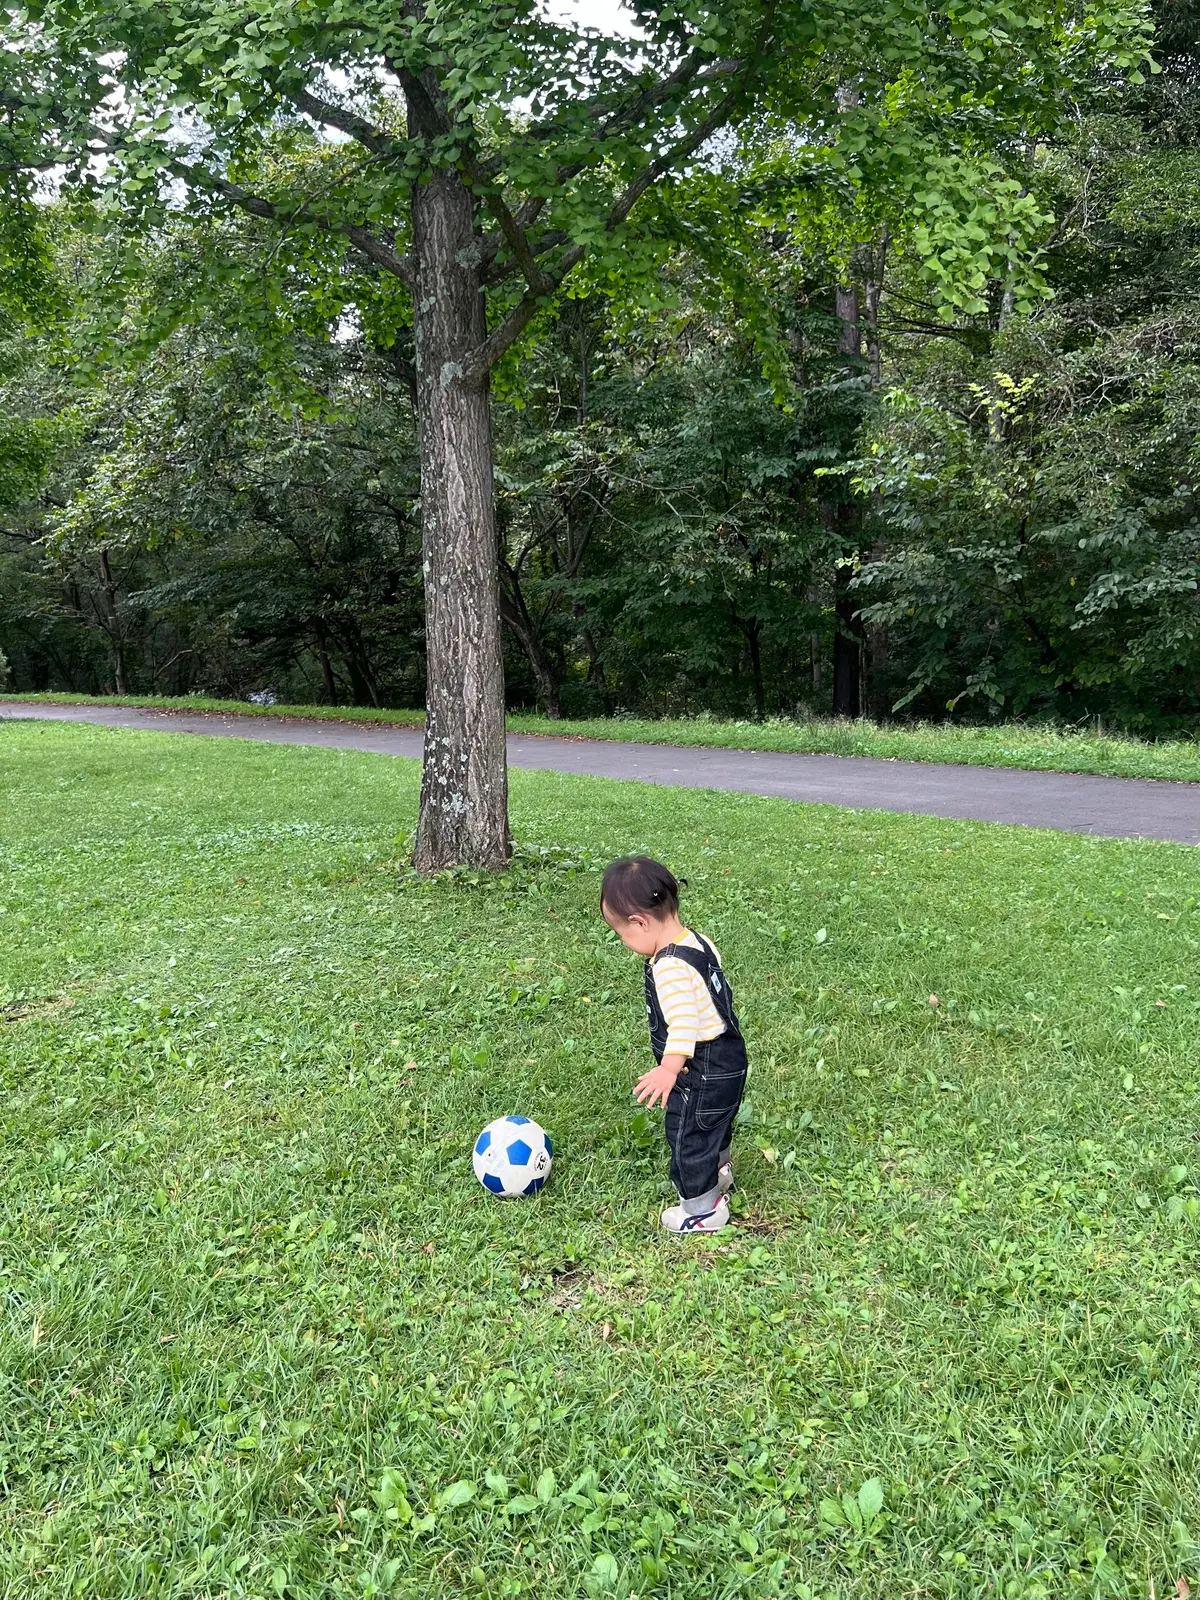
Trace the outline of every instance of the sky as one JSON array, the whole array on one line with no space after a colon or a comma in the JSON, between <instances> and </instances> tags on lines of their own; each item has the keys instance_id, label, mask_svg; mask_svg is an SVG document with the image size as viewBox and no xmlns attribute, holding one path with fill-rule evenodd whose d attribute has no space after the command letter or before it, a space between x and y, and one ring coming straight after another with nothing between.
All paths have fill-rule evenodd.
<instances>
[{"instance_id":1,"label":"sky","mask_svg":"<svg viewBox=\"0 0 1200 1600\"><path fill-rule=\"evenodd\" d=\"M545 9L551 16L564 21L570 20L599 28L606 32L630 34L635 31L628 9L618 0L546 0Z\"/></svg>"}]
</instances>

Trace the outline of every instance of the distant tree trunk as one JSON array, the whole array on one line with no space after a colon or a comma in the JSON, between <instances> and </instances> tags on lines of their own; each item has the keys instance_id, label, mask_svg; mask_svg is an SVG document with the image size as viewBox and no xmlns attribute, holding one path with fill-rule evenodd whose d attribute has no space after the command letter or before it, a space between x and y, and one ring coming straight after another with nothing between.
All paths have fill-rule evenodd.
<instances>
[{"instance_id":1,"label":"distant tree trunk","mask_svg":"<svg viewBox=\"0 0 1200 1600\"><path fill-rule=\"evenodd\" d=\"M509 857L504 697L489 395L486 379L463 382L464 365L486 336L484 303L479 279L473 197L455 169L439 169L414 189L412 205L416 288L414 301L416 360L423 379L417 387L417 419L421 476L427 668L427 714L420 810L414 864L423 873L460 865L499 870Z\"/></svg>"},{"instance_id":2,"label":"distant tree trunk","mask_svg":"<svg viewBox=\"0 0 1200 1600\"><path fill-rule=\"evenodd\" d=\"M993 447L1000 447L1005 443L1009 432L1009 418L1003 403L998 374L993 373L991 388L991 404L989 412L989 441ZM1015 266L1009 269L1002 287L998 311L995 320L995 330L999 335L1003 333L1015 310Z\"/></svg>"},{"instance_id":3,"label":"distant tree trunk","mask_svg":"<svg viewBox=\"0 0 1200 1600\"><path fill-rule=\"evenodd\" d=\"M588 666L587 679L598 691L605 714L612 715L613 703L606 676L602 652L591 629L584 624L580 636L588 655ZM577 603L574 608L574 614L577 620L583 619L585 612L583 606Z\"/></svg>"},{"instance_id":4,"label":"distant tree trunk","mask_svg":"<svg viewBox=\"0 0 1200 1600\"><path fill-rule=\"evenodd\" d=\"M890 642L886 624L873 623L864 628L866 653L869 668L867 675L868 692L865 697L864 710L869 716L878 721L884 720L891 709L883 692L890 658Z\"/></svg>"},{"instance_id":5,"label":"distant tree trunk","mask_svg":"<svg viewBox=\"0 0 1200 1600\"><path fill-rule=\"evenodd\" d=\"M766 701L761 652L761 626L756 619L738 623L746 638L751 669L752 685L755 703L757 720L761 722L766 719Z\"/></svg>"},{"instance_id":6,"label":"distant tree trunk","mask_svg":"<svg viewBox=\"0 0 1200 1600\"><path fill-rule=\"evenodd\" d=\"M861 712L862 686L862 631L855 596L850 586L854 571L843 563L860 548L863 522L863 506L855 500L841 500L832 509L831 524L836 531L843 560L836 565L834 575L835 599L834 614L832 711L835 716L857 717ZM838 322L838 353L848 358L848 370L852 371L862 357L862 344L858 290L852 285L839 284L836 289L836 311Z\"/></svg>"},{"instance_id":7,"label":"distant tree trunk","mask_svg":"<svg viewBox=\"0 0 1200 1600\"><path fill-rule=\"evenodd\" d=\"M850 585L854 577L854 569L844 563L834 567L834 717L862 717L862 619L858 612L858 599ZM862 511L857 506L837 506L838 518L846 545L862 530Z\"/></svg>"},{"instance_id":8,"label":"distant tree trunk","mask_svg":"<svg viewBox=\"0 0 1200 1600\"><path fill-rule=\"evenodd\" d=\"M879 308L883 290L890 236L888 227L885 222L873 244L865 248L864 304L866 328L866 357L872 391L879 392L883 381L883 366L879 324ZM888 640L886 626L876 622L861 624L863 672L864 683L860 692L861 710L880 721L888 712L882 693L888 658ZM882 524L883 496L877 490L872 499L872 508L878 525ZM870 553L870 560L878 559L884 552L878 544Z\"/></svg>"},{"instance_id":9,"label":"distant tree trunk","mask_svg":"<svg viewBox=\"0 0 1200 1600\"><path fill-rule=\"evenodd\" d=\"M353 649L346 646L341 653L350 682L353 704L360 707L377 704L371 693L369 684Z\"/></svg>"},{"instance_id":10,"label":"distant tree trunk","mask_svg":"<svg viewBox=\"0 0 1200 1600\"><path fill-rule=\"evenodd\" d=\"M507 595L501 589L501 612L503 620L519 643L532 671L541 703L547 717L553 720L561 719L562 712L558 686L549 660L542 647L537 628L530 616L516 574L509 568L506 574L511 592Z\"/></svg>"},{"instance_id":11,"label":"distant tree trunk","mask_svg":"<svg viewBox=\"0 0 1200 1600\"><path fill-rule=\"evenodd\" d=\"M327 635L323 625L317 625L317 649L324 682L327 703L332 706L337 704L337 689L328 648Z\"/></svg>"},{"instance_id":12,"label":"distant tree trunk","mask_svg":"<svg viewBox=\"0 0 1200 1600\"><path fill-rule=\"evenodd\" d=\"M348 611L336 620L335 636L340 636L341 653L350 681L354 704L379 708L382 703L375 671L356 616Z\"/></svg>"},{"instance_id":13,"label":"distant tree trunk","mask_svg":"<svg viewBox=\"0 0 1200 1600\"><path fill-rule=\"evenodd\" d=\"M99 563L108 621L107 630L112 650L115 691L117 695L127 695L128 690L123 630L118 610L117 590L111 572L107 548L102 545L99 552Z\"/></svg>"},{"instance_id":14,"label":"distant tree trunk","mask_svg":"<svg viewBox=\"0 0 1200 1600\"><path fill-rule=\"evenodd\" d=\"M884 224L875 243L865 248L863 253L866 258L866 276L864 280L864 305L866 328L866 355L872 390L879 390L882 384L882 354L879 332L879 307L883 289L883 282L890 237L888 226Z\"/></svg>"}]
</instances>

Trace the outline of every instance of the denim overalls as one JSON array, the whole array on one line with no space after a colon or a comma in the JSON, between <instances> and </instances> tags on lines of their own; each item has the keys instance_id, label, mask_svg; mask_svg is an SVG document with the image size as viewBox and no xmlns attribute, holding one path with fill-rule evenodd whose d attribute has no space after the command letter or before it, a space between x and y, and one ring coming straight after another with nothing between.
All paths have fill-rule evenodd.
<instances>
[{"instance_id":1,"label":"denim overalls","mask_svg":"<svg viewBox=\"0 0 1200 1600\"><path fill-rule=\"evenodd\" d=\"M681 1071L665 1105L665 1133L671 1153L670 1175L685 1209L693 1215L713 1210L719 1198L718 1169L730 1157L734 1122L744 1091L747 1072L746 1048L734 1010L730 988L709 943L697 934L702 950L671 944L659 951L653 961L670 955L692 966L703 979L726 1031L709 1041L697 1041L693 1058ZM656 1061L662 1062L668 1031L654 982L652 961L645 962L645 993L651 1045Z\"/></svg>"}]
</instances>

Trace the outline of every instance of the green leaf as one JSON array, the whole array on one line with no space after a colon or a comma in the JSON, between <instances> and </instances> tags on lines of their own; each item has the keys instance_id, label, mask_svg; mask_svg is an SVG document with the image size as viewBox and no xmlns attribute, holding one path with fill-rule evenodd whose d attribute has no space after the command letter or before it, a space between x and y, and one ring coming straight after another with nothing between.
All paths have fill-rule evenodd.
<instances>
[{"instance_id":1,"label":"green leaf","mask_svg":"<svg viewBox=\"0 0 1200 1600\"><path fill-rule=\"evenodd\" d=\"M457 1480L448 1487L440 1496L440 1505L446 1509L453 1509L468 1503L475 1495L477 1491L477 1486L475 1482L468 1480Z\"/></svg>"},{"instance_id":2,"label":"green leaf","mask_svg":"<svg viewBox=\"0 0 1200 1600\"><path fill-rule=\"evenodd\" d=\"M518 1495L509 1501L505 1507L506 1513L510 1515L525 1515L538 1509L541 1503L536 1496L526 1495Z\"/></svg>"},{"instance_id":3,"label":"green leaf","mask_svg":"<svg viewBox=\"0 0 1200 1600\"><path fill-rule=\"evenodd\" d=\"M410 1522L413 1514L405 1493L406 1487L404 1476L396 1469L388 1468L382 1474L378 1488L374 1491L372 1496L379 1511L384 1513L391 1521Z\"/></svg>"},{"instance_id":4,"label":"green leaf","mask_svg":"<svg viewBox=\"0 0 1200 1600\"><path fill-rule=\"evenodd\" d=\"M543 1504L547 1504L553 1498L556 1488L556 1477L552 1469L546 1468L539 1477L536 1487L537 1500Z\"/></svg>"},{"instance_id":5,"label":"green leaf","mask_svg":"<svg viewBox=\"0 0 1200 1600\"><path fill-rule=\"evenodd\" d=\"M590 1573L591 1578L596 1582L607 1587L616 1583L619 1575L619 1568L616 1560L609 1552L600 1552L593 1562Z\"/></svg>"},{"instance_id":6,"label":"green leaf","mask_svg":"<svg viewBox=\"0 0 1200 1600\"><path fill-rule=\"evenodd\" d=\"M884 1502L884 1489L879 1479L873 1478L865 1481L858 1490L857 1503L865 1521L871 1521L879 1514Z\"/></svg>"}]
</instances>

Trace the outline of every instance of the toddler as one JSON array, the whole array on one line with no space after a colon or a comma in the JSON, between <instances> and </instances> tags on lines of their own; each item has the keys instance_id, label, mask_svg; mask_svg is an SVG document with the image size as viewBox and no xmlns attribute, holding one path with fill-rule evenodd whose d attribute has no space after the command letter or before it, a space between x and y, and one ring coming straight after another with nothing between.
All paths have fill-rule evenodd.
<instances>
[{"instance_id":1,"label":"toddler","mask_svg":"<svg viewBox=\"0 0 1200 1600\"><path fill-rule=\"evenodd\" d=\"M733 1124L744 1092L747 1069L746 1050L718 953L706 939L685 927L679 917L679 883L666 867L646 856L615 860L603 875L601 913L624 944L644 958L646 1004L652 1048L657 1065L640 1078L633 1093L648 1109L660 1103L665 1107L665 1133L671 1154L670 1175L681 1201L662 1213L662 1227L673 1233L715 1232L729 1224L727 1195L733 1184L731 1153Z\"/></svg>"}]
</instances>

